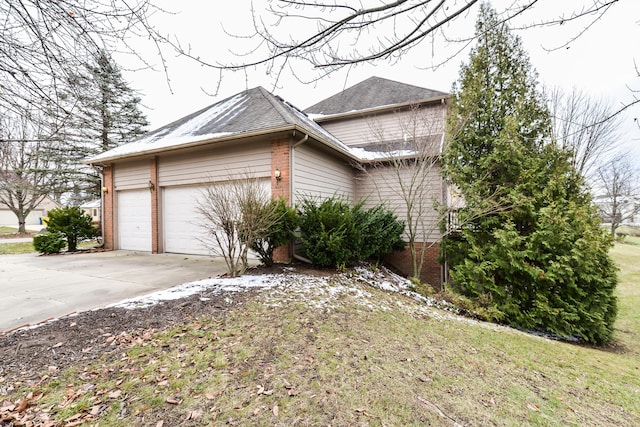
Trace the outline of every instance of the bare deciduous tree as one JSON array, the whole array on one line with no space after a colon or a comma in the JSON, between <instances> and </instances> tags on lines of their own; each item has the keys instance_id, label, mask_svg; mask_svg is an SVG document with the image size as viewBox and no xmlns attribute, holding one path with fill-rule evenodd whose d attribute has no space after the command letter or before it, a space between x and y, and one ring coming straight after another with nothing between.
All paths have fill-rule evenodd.
<instances>
[{"instance_id":1,"label":"bare deciduous tree","mask_svg":"<svg viewBox=\"0 0 640 427\"><path fill-rule=\"evenodd\" d=\"M248 173L241 177L230 178L227 182L208 185L205 189L198 203L197 211L201 218L200 225L206 233L203 243L217 255L223 257L226 263L229 275L235 277L244 273L248 266L248 253L251 246L259 239L266 238L278 220L280 215L275 204L270 203L270 195L268 190L263 186L261 181Z\"/></svg>"},{"instance_id":2,"label":"bare deciduous tree","mask_svg":"<svg viewBox=\"0 0 640 427\"><path fill-rule=\"evenodd\" d=\"M601 216L605 222L610 222L611 237L615 237L615 232L619 225L632 218L640 212L640 174L638 170L634 168L629 160L628 155L622 154L614 158L597 169L598 180L598 190L600 194L596 198L597 203Z\"/></svg>"},{"instance_id":3,"label":"bare deciduous tree","mask_svg":"<svg viewBox=\"0 0 640 427\"><path fill-rule=\"evenodd\" d=\"M86 63L91 55L103 50L112 51L119 49L145 60L130 44L132 38L149 38L155 43L161 63L165 64L161 46L163 38L149 22L149 18L160 9L149 0L118 1L102 0L77 1L71 0L21 0L23 1L0 1L0 101L7 108L19 113L24 107L24 101L53 110L52 106L59 106L58 97L64 82Z\"/></svg>"},{"instance_id":4,"label":"bare deciduous tree","mask_svg":"<svg viewBox=\"0 0 640 427\"><path fill-rule=\"evenodd\" d=\"M283 70L288 69L299 78L311 79L299 71L304 65L318 71L315 80L344 67L381 61L395 63L410 50L427 45L437 40L445 43L460 42L461 50L473 41L473 37L460 39L460 35L449 34L452 24L458 21L468 19L472 8L479 0L408 0L351 2L343 0L280 0L270 2L262 10L252 2L252 18L254 30L252 34L229 34L246 43L246 51L239 55L238 63L206 63L212 67L230 70L248 69L255 66L266 65L272 74L278 76ZM508 2L498 11L501 24L517 17L523 22L521 28L567 25L574 20L583 24L572 39L577 37L594 22L598 21L617 0L600 0L580 2L571 6L559 5L550 16L531 16L538 0L517 0ZM177 45L175 46L185 54L202 62L202 58ZM296 34L291 33L290 28L296 28Z\"/></svg>"},{"instance_id":5,"label":"bare deciduous tree","mask_svg":"<svg viewBox=\"0 0 640 427\"><path fill-rule=\"evenodd\" d=\"M5 113L1 116L0 123L0 205L4 205L17 216L19 233L25 233L26 218L42 201L51 191L51 177L48 157L44 153L43 149L51 140L46 128L37 115L28 115L17 116Z\"/></svg>"},{"instance_id":6,"label":"bare deciduous tree","mask_svg":"<svg viewBox=\"0 0 640 427\"><path fill-rule=\"evenodd\" d=\"M383 124L378 120L368 120L368 125L372 133L373 141L368 143L362 154L371 160L358 166L366 178L364 185L373 186L373 195L377 200L386 203L405 223L405 235L411 257L412 271L411 276L417 278L422 276L425 254L440 239L439 232L440 222L436 206L442 203L442 189L433 183L441 182L439 163L443 137L444 115L438 107L434 112L429 109L414 104L408 111L395 113L394 125Z\"/></svg>"},{"instance_id":7,"label":"bare deciduous tree","mask_svg":"<svg viewBox=\"0 0 640 427\"><path fill-rule=\"evenodd\" d=\"M571 92L566 92L559 88L554 88L549 93L549 101L553 124L554 137L561 148L566 149L573 153L572 160L573 168L589 181L593 180L596 168L605 162L610 154L617 149L621 137L619 133L620 121L619 115L614 114L614 109L611 104L602 98L597 98L575 88Z\"/></svg>"}]
</instances>

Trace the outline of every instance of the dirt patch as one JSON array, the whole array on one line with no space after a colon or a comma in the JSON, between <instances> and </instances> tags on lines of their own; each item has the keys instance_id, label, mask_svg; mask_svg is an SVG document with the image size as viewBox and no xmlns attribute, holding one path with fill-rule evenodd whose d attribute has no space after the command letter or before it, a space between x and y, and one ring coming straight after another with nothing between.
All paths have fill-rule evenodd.
<instances>
[{"instance_id":1,"label":"dirt patch","mask_svg":"<svg viewBox=\"0 0 640 427\"><path fill-rule=\"evenodd\" d=\"M3 379L1 386L14 382L37 382L44 371L62 370L81 361L85 364L119 350L118 346L113 346L108 338L122 334L130 335L135 331L160 330L204 316L211 317L224 316L227 311L242 305L246 298L250 298L254 292L248 291L233 295L233 305L229 304L226 294L209 295L205 294L195 295L177 300L161 302L151 307L137 309L109 308L85 312L48 323L36 328L21 330L0 337L0 379Z\"/></svg>"},{"instance_id":2,"label":"dirt patch","mask_svg":"<svg viewBox=\"0 0 640 427\"><path fill-rule=\"evenodd\" d=\"M175 300L162 301L150 307L133 309L117 308L107 308L84 312L47 323L38 327L20 330L0 336L0 392L4 384L15 382L37 382L44 371L62 370L81 361L85 363L97 360L104 355L118 351L118 347L111 345L110 337L121 335L130 335L136 331L162 330L203 317L214 317L225 316L228 311L240 308L247 299L252 298L260 290L248 290L241 292L233 292L232 303L227 293L206 292ZM271 267L258 267L249 269L246 274L253 275L276 273L285 274L293 268L299 273L323 275L336 270L318 270L304 266L289 266L275 265Z\"/></svg>"}]
</instances>

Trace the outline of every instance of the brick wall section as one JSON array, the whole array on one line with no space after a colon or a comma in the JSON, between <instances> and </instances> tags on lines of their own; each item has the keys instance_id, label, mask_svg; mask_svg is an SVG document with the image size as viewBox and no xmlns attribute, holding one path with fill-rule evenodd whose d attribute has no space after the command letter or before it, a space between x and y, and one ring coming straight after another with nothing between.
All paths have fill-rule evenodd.
<instances>
[{"instance_id":1,"label":"brick wall section","mask_svg":"<svg viewBox=\"0 0 640 427\"><path fill-rule=\"evenodd\" d=\"M153 186L153 190L151 190L151 238L152 240L151 245L152 253L159 253L159 229L158 222L159 218L158 213L159 194L158 179L158 156L152 158L150 162L150 180Z\"/></svg>"},{"instance_id":2,"label":"brick wall section","mask_svg":"<svg viewBox=\"0 0 640 427\"><path fill-rule=\"evenodd\" d=\"M441 290L443 279L441 274L442 270L441 265L438 261L439 249L438 243L427 243L427 245L433 245L426 250L420 279L424 282L432 285L435 290ZM405 275L410 276L412 272L412 266L410 250L407 245L405 250L391 254L385 257L384 261L400 272ZM420 251L422 243L417 243L416 246L417 251Z\"/></svg>"},{"instance_id":3,"label":"brick wall section","mask_svg":"<svg viewBox=\"0 0 640 427\"><path fill-rule=\"evenodd\" d=\"M290 172L290 143L288 139L272 140L271 147L271 193L273 200L281 197L290 202L291 191ZM273 256L275 262L290 262L292 254L291 244L275 248ZM281 176L281 180L276 180L275 175L276 168L280 171Z\"/></svg>"},{"instance_id":4,"label":"brick wall section","mask_svg":"<svg viewBox=\"0 0 640 427\"><path fill-rule=\"evenodd\" d=\"M107 250L114 250L114 204L113 169L113 165L103 167L103 185L107 191L103 193L103 236L104 248Z\"/></svg>"}]
</instances>

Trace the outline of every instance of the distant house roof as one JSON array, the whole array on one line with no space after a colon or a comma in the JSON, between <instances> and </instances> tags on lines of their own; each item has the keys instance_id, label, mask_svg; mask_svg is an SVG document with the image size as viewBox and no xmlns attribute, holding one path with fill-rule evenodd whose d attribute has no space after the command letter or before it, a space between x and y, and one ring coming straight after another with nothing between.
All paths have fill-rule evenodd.
<instances>
[{"instance_id":1,"label":"distant house roof","mask_svg":"<svg viewBox=\"0 0 640 427\"><path fill-rule=\"evenodd\" d=\"M448 93L425 88L377 77L371 77L304 110L308 114L315 116L319 115L326 116L365 110L380 107L401 104L406 104L428 100L449 97Z\"/></svg>"},{"instance_id":2,"label":"distant house roof","mask_svg":"<svg viewBox=\"0 0 640 427\"><path fill-rule=\"evenodd\" d=\"M101 201L100 199L96 199L96 200L89 201L84 203L80 205L80 208L86 209L99 208L101 207Z\"/></svg>"},{"instance_id":3,"label":"distant house roof","mask_svg":"<svg viewBox=\"0 0 640 427\"><path fill-rule=\"evenodd\" d=\"M158 129L145 134L132 142L102 153L87 160L89 164L101 163L127 157L153 153L175 148L180 148L256 134L298 129L309 134L319 141L349 156L353 156L344 144L308 117L305 113L261 87L247 90L225 99Z\"/></svg>"}]
</instances>

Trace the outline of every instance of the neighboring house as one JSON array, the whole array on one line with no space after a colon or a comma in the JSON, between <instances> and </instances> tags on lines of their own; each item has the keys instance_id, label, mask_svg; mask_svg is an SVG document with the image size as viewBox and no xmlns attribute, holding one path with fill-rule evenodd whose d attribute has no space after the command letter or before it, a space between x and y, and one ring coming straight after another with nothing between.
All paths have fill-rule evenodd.
<instances>
[{"instance_id":1,"label":"neighboring house","mask_svg":"<svg viewBox=\"0 0 640 427\"><path fill-rule=\"evenodd\" d=\"M86 202L79 206L84 212L92 218L92 222L99 225L101 218L101 200L97 199L92 201Z\"/></svg>"},{"instance_id":2,"label":"neighboring house","mask_svg":"<svg viewBox=\"0 0 640 427\"><path fill-rule=\"evenodd\" d=\"M48 211L55 208L59 208L59 205L54 201L48 197L45 197L30 213L27 217L25 223L26 227L31 229L38 228L34 226L42 226L42 218L47 217ZM18 220L16 216L7 206L0 204L0 226L18 227Z\"/></svg>"},{"instance_id":3,"label":"neighboring house","mask_svg":"<svg viewBox=\"0 0 640 427\"><path fill-rule=\"evenodd\" d=\"M294 204L306 196L327 197L338 195L354 201L366 196L370 203L381 200L394 202L395 189L376 184L376 175L385 174L385 160L381 148L392 147L402 150L412 137L399 123L408 117L414 117L417 109L424 111L429 123L420 129L421 134L427 133L440 150L448 94L377 78L371 78L308 109L309 116L280 98L259 87L237 94L145 135L137 140L89 159L88 163L103 166L103 235L106 248L192 254L210 254L201 242L202 231L197 213L198 200L205 186L212 183L221 183L250 172L262 181L273 197L284 197ZM422 278L438 284L443 278L437 259L437 244L431 252ZM430 182L433 198L446 203L446 191L438 170L434 169ZM400 269L405 269L406 253L391 260ZM289 260L293 254L280 251L279 261ZM390 203L401 219L403 215L400 204ZM434 211L424 213L427 220L436 221ZM371 169L371 164L383 166Z\"/></svg>"}]
</instances>

